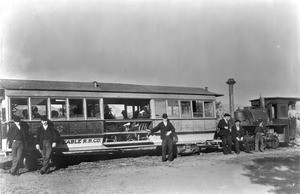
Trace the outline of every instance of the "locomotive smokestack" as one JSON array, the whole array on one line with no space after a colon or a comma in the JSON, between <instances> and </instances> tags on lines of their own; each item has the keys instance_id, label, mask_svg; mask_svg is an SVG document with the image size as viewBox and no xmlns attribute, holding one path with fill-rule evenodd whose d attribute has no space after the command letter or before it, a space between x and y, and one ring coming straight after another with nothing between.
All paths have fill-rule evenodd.
<instances>
[{"instance_id":1,"label":"locomotive smokestack","mask_svg":"<svg viewBox=\"0 0 300 194\"><path fill-rule=\"evenodd\" d=\"M234 101L233 90L233 86L236 82L233 78L229 78L227 82L226 82L229 86L229 101L230 113L233 118L234 115Z\"/></svg>"}]
</instances>

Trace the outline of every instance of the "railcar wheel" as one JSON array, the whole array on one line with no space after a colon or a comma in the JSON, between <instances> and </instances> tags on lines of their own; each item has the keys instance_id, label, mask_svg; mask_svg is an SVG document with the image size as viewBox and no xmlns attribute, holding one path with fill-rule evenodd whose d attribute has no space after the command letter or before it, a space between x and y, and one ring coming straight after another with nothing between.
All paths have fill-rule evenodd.
<instances>
[{"instance_id":1,"label":"railcar wheel","mask_svg":"<svg viewBox=\"0 0 300 194\"><path fill-rule=\"evenodd\" d=\"M38 169L39 164L38 163L38 159L33 153L29 153L24 157L23 162L23 163L26 169L28 169L28 171L33 171L37 169Z\"/></svg>"},{"instance_id":2,"label":"railcar wheel","mask_svg":"<svg viewBox=\"0 0 300 194\"><path fill-rule=\"evenodd\" d=\"M271 147L274 149L278 148L279 144L279 140L278 137L274 137L274 138L271 144Z\"/></svg>"}]
</instances>

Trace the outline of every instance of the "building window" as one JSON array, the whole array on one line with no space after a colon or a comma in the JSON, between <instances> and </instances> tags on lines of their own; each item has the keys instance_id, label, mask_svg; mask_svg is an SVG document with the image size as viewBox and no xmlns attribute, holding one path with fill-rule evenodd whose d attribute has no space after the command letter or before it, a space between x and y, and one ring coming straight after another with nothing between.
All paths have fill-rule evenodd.
<instances>
[{"instance_id":1,"label":"building window","mask_svg":"<svg viewBox=\"0 0 300 194\"><path fill-rule=\"evenodd\" d=\"M70 118L84 118L83 107L83 99L69 99L69 108Z\"/></svg>"},{"instance_id":2,"label":"building window","mask_svg":"<svg viewBox=\"0 0 300 194\"><path fill-rule=\"evenodd\" d=\"M200 101L196 100L198 101L192 101L193 104L192 108L193 106L193 117L203 118L203 103L204 102Z\"/></svg>"},{"instance_id":3,"label":"building window","mask_svg":"<svg viewBox=\"0 0 300 194\"><path fill-rule=\"evenodd\" d=\"M86 100L87 108L87 118L100 118L100 109L99 100L97 99L88 99Z\"/></svg>"},{"instance_id":4,"label":"building window","mask_svg":"<svg viewBox=\"0 0 300 194\"><path fill-rule=\"evenodd\" d=\"M213 102L204 102L204 107L205 117L214 117L214 107Z\"/></svg>"},{"instance_id":5,"label":"building window","mask_svg":"<svg viewBox=\"0 0 300 194\"><path fill-rule=\"evenodd\" d=\"M66 113L66 99L50 99L51 105L50 109L51 111L51 118L54 119L67 118Z\"/></svg>"},{"instance_id":6,"label":"building window","mask_svg":"<svg viewBox=\"0 0 300 194\"><path fill-rule=\"evenodd\" d=\"M18 116L23 119L29 119L28 102L28 98L11 98L10 100L11 118L12 120L14 116Z\"/></svg>"},{"instance_id":7,"label":"building window","mask_svg":"<svg viewBox=\"0 0 300 194\"><path fill-rule=\"evenodd\" d=\"M190 118L192 117L191 110L191 105L190 101L181 101L181 116L184 118Z\"/></svg>"},{"instance_id":8,"label":"building window","mask_svg":"<svg viewBox=\"0 0 300 194\"><path fill-rule=\"evenodd\" d=\"M31 109L32 119L35 120L41 118L42 115L47 115L47 99L39 98L31 98Z\"/></svg>"},{"instance_id":9,"label":"building window","mask_svg":"<svg viewBox=\"0 0 300 194\"><path fill-rule=\"evenodd\" d=\"M167 107L168 112L168 116L171 118L179 118L179 105L178 100L168 100L168 109Z\"/></svg>"}]
</instances>

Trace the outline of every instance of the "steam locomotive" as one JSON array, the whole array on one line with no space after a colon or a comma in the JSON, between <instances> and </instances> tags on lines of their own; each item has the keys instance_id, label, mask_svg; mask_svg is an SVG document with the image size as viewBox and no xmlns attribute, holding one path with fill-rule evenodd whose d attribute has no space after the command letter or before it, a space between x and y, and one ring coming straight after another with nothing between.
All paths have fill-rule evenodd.
<instances>
[{"instance_id":1,"label":"steam locomotive","mask_svg":"<svg viewBox=\"0 0 300 194\"><path fill-rule=\"evenodd\" d=\"M296 124L291 120L295 119L289 117L289 111L293 109L297 101L300 101L300 98L273 97L263 98L261 97L257 99L251 100L251 107L245 107L242 109L238 108L234 113L234 118L240 120L242 125L248 133L249 135L253 137L255 128L257 124L257 119L262 119L264 124L269 130L265 138L267 147L276 148L279 146L279 143L287 143L296 137L297 129Z\"/></svg>"}]
</instances>

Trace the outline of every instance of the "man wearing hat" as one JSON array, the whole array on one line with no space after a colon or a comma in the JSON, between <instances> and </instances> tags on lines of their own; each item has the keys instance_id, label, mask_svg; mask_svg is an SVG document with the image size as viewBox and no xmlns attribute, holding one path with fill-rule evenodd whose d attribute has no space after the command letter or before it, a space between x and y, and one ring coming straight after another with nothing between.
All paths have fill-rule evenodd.
<instances>
[{"instance_id":1,"label":"man wearing hat","mask_svg":"<svg viewBox=\"0 0 300 194\"><path fill-rule=\"evenodd\" d=\"M12 143L12 166L10 170L11 175L20 175L19 170L21 164L24 156L23 154L23 150L24 150L26 141L28 141L29 135L29 126L26 122L22 121L21 120L19 116L14 116L13 121L14 119L14 122L9 129L7 136L8 141Z\"/></svg>"},{"instance_id":2,"label":"man wearing hat","mask_svg":"<svg viewBox=\"0 0 300 194\"><path fill-rule=\"evenodd\" d=\"M171 161L173 160L173 134L175 133L175 129L171 122L168 119L168 117L166 113L165 112L162 116L163 120L155 127L151 129L150 130L150 134L153 135L153 133L159 131L159 129L161 133L162 145L162 160L163 162L167 161L166 157L167 151L168 149L168 160Z\"/></svg>"},{"instance_id":3,"label":"man wearing hat","mask_svg":"<svg viewBox=\"0 0 300 194\"><path fill-rule=\"evenodd\" d=\"M43 157L43 165L40 171L41 174L48 174L50 171L50 161L52 154L53 148L56 147L57 143L60 141L58 133L54 127L53 123L49 120L47 118L44 114L42 117L41 115L41 121L42 125L38 128L37 133L37 141L36 148L41 151L41 153Z\"/></svg>"},{"instance_id":4,"label":"man wearing hat","mask_svg":"<svg viewBox=\"0 0 300 194\"><path fill-rule=\"evenodd\" d=\"M263 125L263 121L260 117L258 120L258 125L256 126L254 134L255 134L255 150L257 153L260 146L260 151L263 152L264 152L264 135L267 133L268 129Z\"/></svg>"},{"instance_id":5,"label":"man wearing hat","mask_svg":"<svg viewBox=\"0 0 300 194\"><path fill-rule=\"evenodd\" d=\"M235 146L235 150L236 154L238 154L240 153L240 149L239 145L241 141L242 142L244 143L245 151L246 153L250 153L249 144L248 145L249 138L248 134L247 136L245 129L239 124L241 123L239 119L235 120L235 124L232 128L231 132L232 142L233 142Z\"/></svg>"},{"instance_id":6,"label":"man wearing hat","mask_svg":"<svg viewBox=\"0 0 300 194\"><path fill-rule=\"evenodd\" d=\"M224 116L224 118L220 120L217 127L220 129L219 134L220 138L221 137L223 149L223 152L225 155L233 153L232 152L232 143L230 130L229 121L231 117L230 116L228 113L225 113Z\"/></svg>"}]
</instances>

